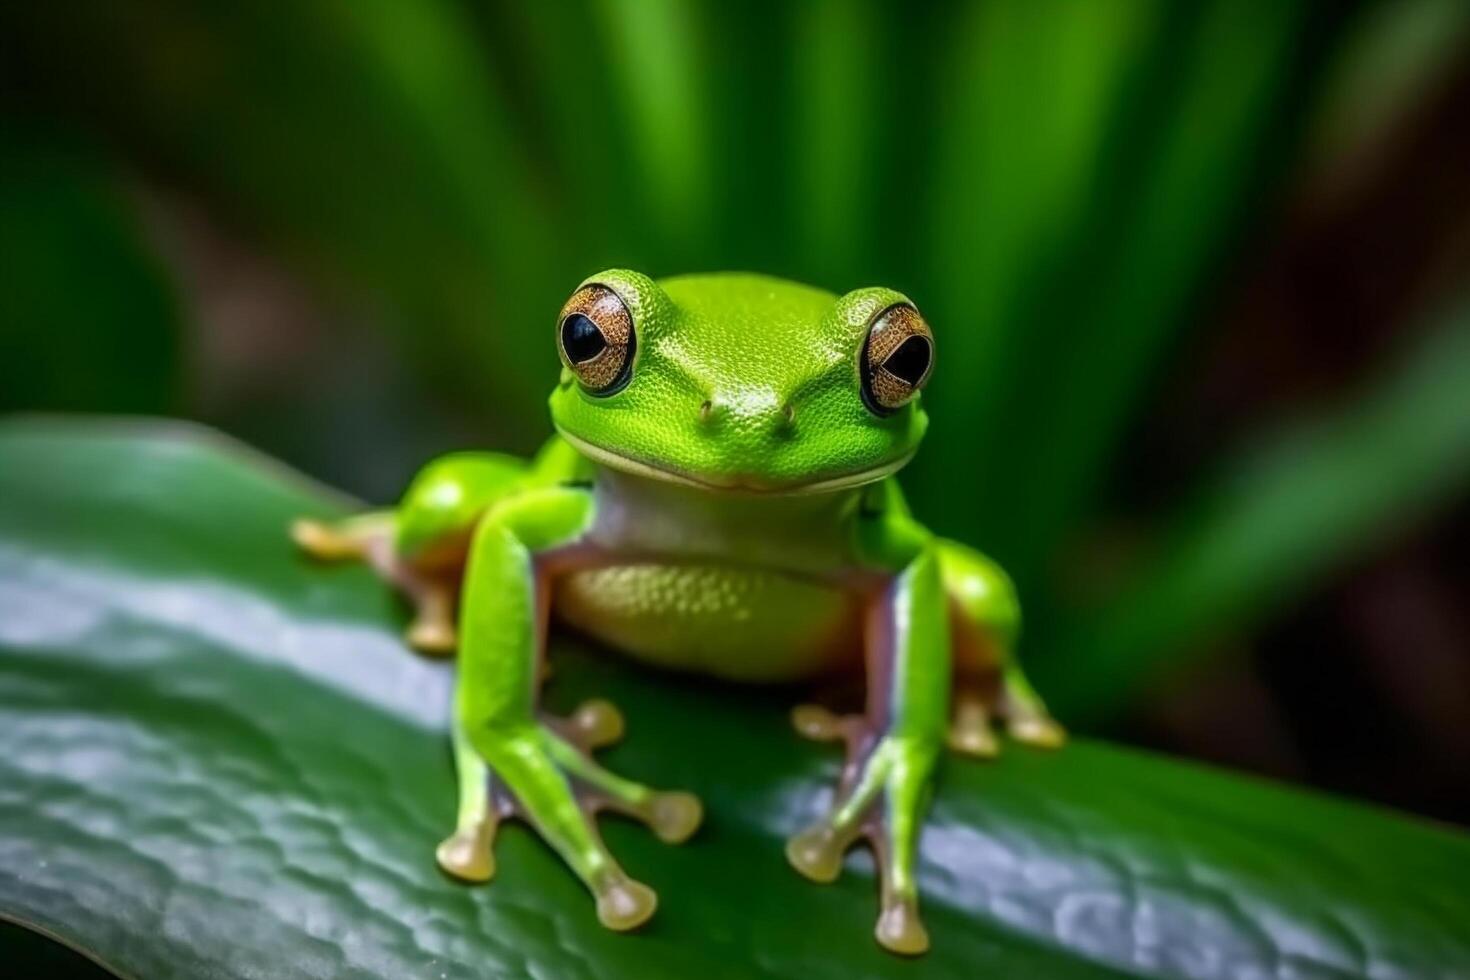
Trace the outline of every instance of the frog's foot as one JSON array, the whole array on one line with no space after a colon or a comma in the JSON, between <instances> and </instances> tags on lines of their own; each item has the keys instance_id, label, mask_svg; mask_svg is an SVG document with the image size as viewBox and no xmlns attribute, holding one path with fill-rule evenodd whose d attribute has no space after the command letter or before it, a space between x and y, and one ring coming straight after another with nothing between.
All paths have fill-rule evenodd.
<instances>
[{"instance_id":1,"label":"frog's foot","mask_svg":"<svg viewBox=\"0 0 1470 980\"><path fill-rule=\"evenodd\" d=\"M624 730L621 715L606 701L587 701L567 718L495 732L478 740L479 752L466 739L456 738L456 753L461 772L462 811L456 831L438 847L438 863L451 875L473 881L485 881L494 874L493 843L499 820L514 815L528 821L567 862L594 895L599 921L612 930L637 928L655 912L658 897L651 889L627 875L608 851L596 827L595 815L604 809L628 815L646 824L659 839L678 844L695 833L704 815L698 798L686 792L655 790L611 773L592 760L588 750L617 740Z\"/></svg>"},{"instance_id":2,"label":"frog's foot","mask_svg":"<svg viewBox=\"0 0 1470 980\"><path fill-rule=\"evenodd\" d=\"M1066 742L1066 732L1050 715L1045 706L1017 667L1008 667L999 676L975 677L962 675L955 678L947 743L952 750L975 758L988 759L996 757L1002 748L993 726L998 718L1004 722L1008 734L1021 743L1042 748L1058 748Z\"/></svg>"},{"instance_id":3,"label":"frog's foot","mask_svg":"<svg viewBox=\"0 0 1470 980\"><path fill-rule=\"evenodd\" d=\"M1053 749L1061 747L1066 741L1066 730L1052 718L1044 703L1026 678L1020 667L1013 664L1004 669L1001 680L1000 707L1005 717L1008 733L1018 741L1035 747Z\"/></svg>"},{"instance_id":4,"label":"frog's foot","mask_svg":"<svg viewBox=\"0 0 1470 980\"><path fill-rule=\"evenodd\" d=\"M924 798L940 745L933 739L876 733L869 722L860 716L839 716L819 706L804 705L793 711L793 721L799 732L814 739L846 742L848 757L831 810L824 818L790 839L785 852L789 861L804 877L824 884L838 878L846 851L861 838L866 838L875 853L880 877L880 912L875 929L876 940L891 952L918 956L929 948L929 938L919 916L915 862Z\"/></svg>"},{"instance_id":5,"label":"frog's foot","mask_svg":"<svg viewBox=\"0 0 1470 980\"><path fill-rule=\"evenodd\" d=\"M468 743L457 735L455 741L456 759L461 781L461 811L457 829L437 847L436 859L445 872L459 879L476 883L491 880L495 870L493 850L495 836L501 819L516 815L515 801L492 777L488 768ZM567 718L548 718L547 723L565 738L586 752L614 744L621 739L625 728L622 715L612 703L601 698L585 701Z\"/></svg>"},{"instance_id":6,"label":"frog's foot","mask_svg":"<svg viewBox=\"0 0 1470 980\"><path fill-rule=\"evenodd\" d=\"M300 549L317 560L332 562L352 560L367 560L377 540L387 538L391 533L391 516L369 514L336 522L329 522L306 518L297 519L290 525L290 536Z\"/></svg>"},{"instance_id":7,"label":"frog's foot","mask_svg":"<svg viewBox=\"0 0 1470 980\"><path fill-rule=\"evenodd\" d=\"M502 819L514 813L513 802L497 789L487 770L483 771L478 791L479 803L466 808L463 802L460 819L455 831L437 846L436 860L443 871L460 880L473 883L487 882L495 875L494 844L497 830Z\"/></svg>"},{"instance_id":8,"label":"frog's foot","mask_svg":"<svg viewBox=\"0 0 1470 980\"><path fill-rule=\"evenodd\" d=\"M990 711L984 694L973 686L960 684L954 693L947 739L948 747L954 751L977 758L994 758L999 754L1000 745L992 726Z\"/></svg>"},{"instance_id":9,"label":"frog's foot","mask_svg":"<svg viewBox=\"0 0 1470 980\"><path fill-rule=\"evenodd\" d=\"M565 738L586 752L614 745L622 739L625 729L624 717L615 705L604 699L597 698L584 701L566 718L548 717L547 723Z\"/></svg>"},{"instance_id":10,"label":"frog's foot","mask_svg":"<svg viewBox=\"0 0 1470 980\"><path fill-rule=\"evenodd\" d=\"M434 656L448 656L453 654L457 646L457 634L455 622L456 590L448 584L435 581L420 580L405 588L415 608L415 617L405 633L405 641L419 652Z\"/></svg>"},{"instance_id":11,"label":"frog's foot","mask_svg":"<svg viewBox=\"0 0 1470 980\"><path fill-rule=\"evenodd\" d=\"M304 552L321 561L337 562L355 560L369 564L382 579L393 584L407 597L414 609L414 618L405 632L405 641L419 652L435 656L451 656L457 647L456 614L458 582L452 575L423 568L418 564L397 554L394 545L394 515L390 512L372 512L336 522L300 519L291 524L291 537Z\"/></svg>"}]
</instances>

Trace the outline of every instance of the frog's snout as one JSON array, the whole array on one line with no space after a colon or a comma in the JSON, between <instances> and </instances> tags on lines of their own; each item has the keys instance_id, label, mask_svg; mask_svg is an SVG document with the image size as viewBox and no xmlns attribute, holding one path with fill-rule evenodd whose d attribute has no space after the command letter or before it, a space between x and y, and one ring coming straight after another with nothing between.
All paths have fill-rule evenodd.
<instances>
[{"instance_id":1,"label":"frog's snout","mask_svg":"<svg viewBox=\"0 0 1470 980\"><path fill-rule=\"evenodd\" d=\"M743 389L730 393L714 392L700 403L696 412L700 430L712 433L722 430L758 437L773 434L788 434L795 428L796 412L794 405L773 389Z\"/></svg>"}]
</instances>

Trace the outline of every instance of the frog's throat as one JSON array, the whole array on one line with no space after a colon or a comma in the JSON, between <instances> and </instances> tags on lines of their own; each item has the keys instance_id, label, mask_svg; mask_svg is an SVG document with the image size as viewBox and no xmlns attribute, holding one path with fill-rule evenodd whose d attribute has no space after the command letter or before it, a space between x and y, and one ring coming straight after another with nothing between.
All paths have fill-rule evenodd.
<instances>
[{"instance_id":1,"label":"frog's throat","mask_svg":"<svg viewBox=\"0 0 1470 980\"><path fill-rule=\"evenodd\" d=\"M734 480L724 482L682 472L623 455L584 440L558 427L558 433L579 452L596 463L638 476L715 492L775 496L807 495L834 492L880 481L895 473L910 461L917 450L911 450L876 466L809 482L774 486L754 485Z\"/></svg>"}]
</instances>

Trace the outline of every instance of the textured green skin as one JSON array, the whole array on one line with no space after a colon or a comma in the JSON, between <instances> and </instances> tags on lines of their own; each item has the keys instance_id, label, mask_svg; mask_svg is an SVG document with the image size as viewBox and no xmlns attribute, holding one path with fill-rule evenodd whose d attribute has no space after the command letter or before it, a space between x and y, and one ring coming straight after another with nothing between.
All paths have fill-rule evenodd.
<instances>
[{"instance_id":1,"label":"textured green skin","mask_svg":"<svg viewBox=\"0 0 1470 980\"><path fill-rule=\"evenodd\" d=\"M365 568L314 569L281 545L281 532L296 514L339 515L350 504L191 426L0 421L0 918L20 920L87 951L123 976L162 980L252 976L285 980L412 977L797 978L804 980L938 976L1074 980L1115 977L1453 980L1470 972L1470 836L1438 825L1082 739L1060 753L1011 752L986 765L949 757L922 840L919 870L934 947L922 966L894 959L851 933L871 904L872 864L854 856L848 877L822 890L795 879L778 858L780 840L817 812L807 788L833 771L830 754L791 735L782 693L741 692L634 668L557 638L553 708L595 693L617 698L637 721L610 757L618 766L697 791L709 802L709 830L682 849L668 849L637 828L609 821L609 842L672 900L636 940L600 929L557 857L518 827L503 832L500 887L449 888L429 856L455 801L446 735L453 673L448 665L406 655L398 638L405 612ZM61 975L0 929L0 970L26 977Z\"/></svg>"},{"instance_id":2,"label":"textured green skin","mask_svg":"<svg viewBox=\"0 0 1470 980\"><path fill-rule=\"evenodd\" d=\"M428 564L430 555L464 550L455 749L461 774L460 855L479 832L494 838L486 786L499 785L605 906L606 896L628 880L596 833L584 791L645 812L658 795L602 769L540 717L538 680L549 611L555 609L584 631L655 663L745 679L791 681L858 658L866 647L869 699L861 734L847 737L851 764L828 818L792 844L792 861L815 878L831 874L845 844L864 832L877 838L884 885L880 942L912 952L928 943L886 938L901 920L916 920L915 856L924 805L950 717L951 606L998 658L1010 696L1040 706L1009 657L1017 617L1013 593L1001 570L961 546L936 539L910 515L893 475L916 451L927 423L917 396L892 413L877 415L862 399L859 363L870 326L880 312L908 299L888 289L864 288L842 296L768 277L740 274L686 276L655 282L635 272L610 269L583 282L615 290L633 318L637 349L628 383L610 394L587 391L567 363L549 403L557 434L528 466L503 456L463 454L437 461L418 477L391 518L400 562ZM490 873L450 856L449 865L476 879Z\"/></svg>"},{"instance_id":3,"label":"textured green skin","mask_svg":"<svg viewBox=\"0 0 1470 980\"><path fill-rule=\"evenodd\" d=\"M612 270L587 279L616 290L632 314L638 330L638 361L629 387L608 399L585 396L566 370L550 401L553 420L560 432L613 453L710 483L742 483L764 489L789 488L902 461L917 448L928 422L917 400L891 416L879 419L863 406L857 380L858 356L871 319L888 306L908 300L888 289L860 289L838 298L828 292L772 278L732 274L677 277L656 282L631 271ZM713 403L713 419L702 424L698 408L707 399ZM793 427L782 428L782 407L789 403L795 413Z\"/></svg>"}]
</instances>

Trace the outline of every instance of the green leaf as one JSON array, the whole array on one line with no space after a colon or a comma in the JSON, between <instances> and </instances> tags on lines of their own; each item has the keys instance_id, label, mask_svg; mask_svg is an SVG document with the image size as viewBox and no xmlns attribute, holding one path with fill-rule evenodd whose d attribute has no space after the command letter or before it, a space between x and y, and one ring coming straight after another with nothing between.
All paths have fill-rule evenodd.
<instances>
[{"instance_id":1,"label":"green leaf","mask_svg":"<svg viewBox=\"0 0 1470 980\"><path fill-rule=\"evenodd\" d=\"M1184 667L1183 654L1207 652L1208 645L1197 642L1213 631L1239 627L1282 605L1326 571L1470 485L1470 418L1465 393L1470 390L1470 299L1433 321L1400 363L1336 412L1322 412L1267 435L1229 459L1182 507L1140 567L1101 607L1073 614L1056 625L1042 623L1038 643L1058 656L1038 658L1036 677L1056 708L1092 721L1121 709L1159 674Z\"/></svg>"},{"instance_id":2,"label":"green leaf","mask_svg":"<svg viewBox=\"0 0 1470 980\"><path fill-rule=\"evenodd\" d=\"M925 975L1048 978L1298 976L1451 978L1470 968L1470 837L1411 819L1084 741L1054 755L1013 748L996 764L948 760L923 843L923 884L935 950L918 966L883 954L870 938L875 906L870 862L858 855L838 885L815 887L785 867L781 840L820 809L838 760L793 736L784 715L793 693L748 691L648 673L561 641L551 699L562 706L593 692L613 697L629 716L629 739L609 754L619 770L700 792L708 805L708 826L684 848L667 848L631 825L609 823L610 845L664 897L659 915L641 935L619 936L597 927L588 897L546 848L521 827L502 834L499 879L484 888L450 883L435 870L431 852L454 816L453 782L444 730L451 669L410 655L397 640L404 612L364 569L318 567L295 557L283 534L293 515L341 511L348 503L238 448L179 425L25 420L0 425L0 916L57 936L126 976L413 977L868 977Z\"/></svg>"}]
</instances>

